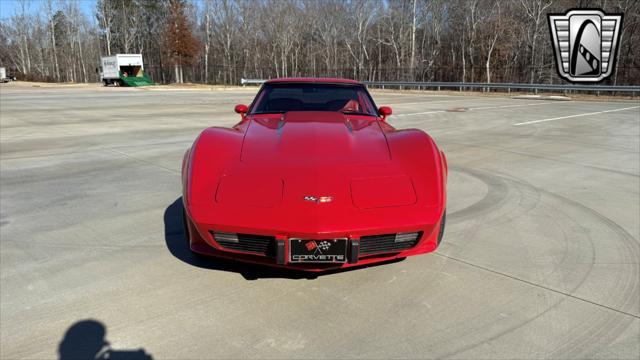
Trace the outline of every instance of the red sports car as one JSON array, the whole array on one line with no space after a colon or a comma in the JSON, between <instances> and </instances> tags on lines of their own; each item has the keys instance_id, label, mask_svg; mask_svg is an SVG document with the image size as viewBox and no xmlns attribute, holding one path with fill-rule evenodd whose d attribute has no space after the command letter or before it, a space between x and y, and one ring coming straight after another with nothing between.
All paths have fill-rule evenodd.
<instances>
[{"instance_id":1,"label":"red sports car","mask_svg":"<svg viewBox=\"0 0 640 360\"><path fill-rule=\"evenodd\" d=\"M447 165L444 154L427 134L417 129L397 130L386 122L392 112L389 107L376 107L365 86L355 81L342 79L287 78L266 81L250 106L236 105L235 110L242 120L232 128L211 127L204 130L184 156L182 172L185 225L191 250L196 253L254 263L313 271L342 268L381 262L434 251L442 239L445 221Z\"/></svg>"}]
</instances>

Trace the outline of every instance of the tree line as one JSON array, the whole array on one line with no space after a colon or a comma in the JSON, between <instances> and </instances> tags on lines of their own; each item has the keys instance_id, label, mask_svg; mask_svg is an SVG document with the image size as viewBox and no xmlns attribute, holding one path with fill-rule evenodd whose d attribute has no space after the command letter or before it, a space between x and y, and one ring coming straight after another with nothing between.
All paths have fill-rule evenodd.
<instances>
[{"instance_id":1,"label":"tree line","mask_svg":"<svg viewBox=\"0 0 640 360\"><path fill-rule=\"evenodd\" d=\"M19 0L13 13L0 21L0 65L9 68L19 79L64 82L97 82L100 56L119 53L143 53L146 73L158 83L191 82L218 84L238 84L241 78L268 78L290 76L342 77L373 81L448 81L483 82L562 83L556 72L547 19L547 13L562 13L571 8L601 8L608 13L624 13L617 66L608 84L635 85L640 84L640 2L635 0L336 0L97 0L90 14L82 10L77 0Z\"/></svg>"}]
</instances>

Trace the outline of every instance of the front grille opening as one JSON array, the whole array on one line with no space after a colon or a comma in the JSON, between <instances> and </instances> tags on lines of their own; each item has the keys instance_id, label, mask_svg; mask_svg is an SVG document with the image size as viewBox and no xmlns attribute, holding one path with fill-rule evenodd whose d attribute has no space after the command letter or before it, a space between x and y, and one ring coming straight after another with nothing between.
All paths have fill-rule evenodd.
<instances>
[{"instance_id":1,"label":"front grille opening","mask_svg":"<svg viewBox=\"0 0 640 360\"><path fill-rule=\"evenodd\" d=\"M390 253L395 253L410 249L417 245L418 242L422 235L422 232L418 232L414 240L407 241L406 234L388 234L382 235L364 236L360 238L360 248L359 253L360 257L373 254ZM400 239L403 241L396 241L396 238Z\"/></svg>"},{"instance_id":2,"label":"front grille opening","mask_svg":"<svg viewBox=\"0 0 640 360\"><path fill-rule=\"evenodd\" d=\"M364 236L360 238L359 258L368 258L380 256L389 256L412 248L416 246L422 236L422 232L416 232L413 239L412 233L386 234L382 235ZM226 249L245 252L268 257L276 258L276 241L274 236L268 236L248 234L232 233L226 233L210 231L211 235L220 246Z\"/></svg>"},{"instance_id":3,"label":"front grille opening","mask_svg":"<svg viewBox=\"0 0 640 360\"><path fill-rule=\"evenodd\" d=\"M226 249L253 253L269 257L275 257L275 236L267 236L247 234L233 234L233 236L229 233L218 233L211 230L211 234L219 245Z\"/></svg>"}]
</instances>

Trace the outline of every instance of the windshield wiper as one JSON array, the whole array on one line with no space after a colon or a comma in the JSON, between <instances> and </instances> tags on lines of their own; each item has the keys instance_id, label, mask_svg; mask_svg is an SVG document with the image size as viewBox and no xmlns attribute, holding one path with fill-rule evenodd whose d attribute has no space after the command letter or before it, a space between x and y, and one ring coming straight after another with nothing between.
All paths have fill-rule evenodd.
<instances>
[{"instance_id":1,"label":"windshield wiper","mask_svg":"<svg viewBox=\"0 0 640 360\"><path fill-rule=\"evenodd\" d=\"M343 114L356 115L373 116L375 116L367 113L366 113L354 111L342 111Z\"/></svg>"},{"instance_id":2,"label":"windshield wiper","mask_svg":"<svg viewBox=\"0 0 640 360\"><path fill-rule=\"evenodd\" d=\"M261 112L253 112L252 115L257 114L281 114L287 112L285 111L263 111Z\"/></svg>"}]
</instances>

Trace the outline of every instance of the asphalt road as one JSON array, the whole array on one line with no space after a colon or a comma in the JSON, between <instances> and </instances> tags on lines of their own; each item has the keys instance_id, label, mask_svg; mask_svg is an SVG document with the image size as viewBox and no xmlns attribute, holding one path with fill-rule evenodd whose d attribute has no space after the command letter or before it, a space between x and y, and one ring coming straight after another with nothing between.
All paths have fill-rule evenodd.
<instances>
[{"instance_id":1,"label":"asphalt road","mask_svg":"<svg viewBox=\"0 0 640 360\"><path fill-rule=\"evenodd\" d=\"M92 341L102 341L101 326L115 352L141 350L157 359L238 358L386 358L525 359L640 358L640 102L556 101L411 93L374 92L378 105L391 105L396 113L389 121L398 128L417 127L428 131L445 151L450 165L448 219L444 242L437 252L390 264L308 278L299 274L196 259L188 253L180 223L180 157L202 128L212 125L232 125L239 120L232 107L237 103L249 103L256 89L217 91L157 91L117 88L36 88L0 84L0 336L0 358L57 358L58 352L91 351ZM141 351L119 354L137 360Z\"/></svg>"}]
</instances>

